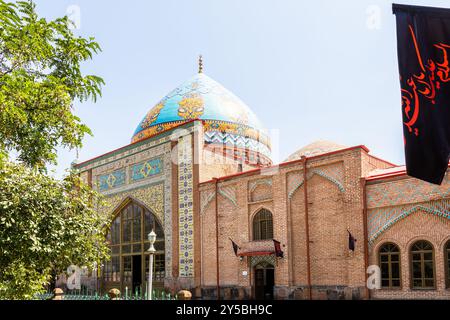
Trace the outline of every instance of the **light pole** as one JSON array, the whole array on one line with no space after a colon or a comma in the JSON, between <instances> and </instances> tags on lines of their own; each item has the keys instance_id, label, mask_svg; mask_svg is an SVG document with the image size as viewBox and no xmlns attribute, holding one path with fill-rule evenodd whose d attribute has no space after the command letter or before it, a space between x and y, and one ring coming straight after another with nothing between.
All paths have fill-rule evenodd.
<instances>
[{"instance_id":1,"label":"light pole","mask_svg":"<svg viewBox=\"0 0 450 320\"><path fill-rule=\"evenodd\" d=\"M152 230L148 235L148 239L150 243L150 247L147 251L149 252L149 267L148 286L148 300L152 300L152 292L153 264L153 256L156 251L154 247L154 244L156 240L156 233Z\"/></svg>"}]
</instances>

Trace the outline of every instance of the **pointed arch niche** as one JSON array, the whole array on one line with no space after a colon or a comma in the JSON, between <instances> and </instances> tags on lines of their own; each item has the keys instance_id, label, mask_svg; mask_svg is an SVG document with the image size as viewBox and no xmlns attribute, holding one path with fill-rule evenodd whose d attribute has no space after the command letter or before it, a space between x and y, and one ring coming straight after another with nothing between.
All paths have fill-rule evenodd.
<instances>
[{"instance_id":1,"label":"pointed arch niche","mask_svg":"<svg viewBox=\"0 0 450 320\"><path fill-rule=\"evenodd\" d=\"M102 271L102 286L105 291L111 288L119 288L124 292L143 294L147 285L149 262L149 257L147 250L150 246L147 236L153 229L157 235L157 239L154 245L156 250L154 258L153 275L153 280L156 287L163 286L165 274L165 238L163 226L158 217L147 207L138 201L129 197L115 210L109 233L108 231L107 237L110 247L111 260L105 262Z\"/></svg>"}]
</instances>

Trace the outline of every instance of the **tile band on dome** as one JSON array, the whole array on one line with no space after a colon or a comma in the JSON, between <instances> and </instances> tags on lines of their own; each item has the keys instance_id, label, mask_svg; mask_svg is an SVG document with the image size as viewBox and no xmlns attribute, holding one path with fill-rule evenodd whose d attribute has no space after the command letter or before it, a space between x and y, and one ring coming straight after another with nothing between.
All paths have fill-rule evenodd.
<instances>
[{"instance_id":1,"label":"tile band on dome","mask_svg":"<svg viewBox=\"0 0 450 320\"><path fill-rule=\"evenodd\" d=\"M210 144L214 143L222 145L234 146L240 148L251 150L258 152L270 158L271 153L269 148L265 145L261 143L250 138L237 135L231 133L211 132L205 132L205 143Z\"/></svg>"},{"instance_id":2,"label":"tile band on dome","mask_svg":"<svg viewBox=\"0 0 450 320\"><path fill-rule=\"evenodd\" d=\"M228 133L241 136L244 138L253 139L257 141L262 144L266 145L269 150L271 146L270 139L267 135L252 128L242 125L230 123L224 121L212 120L202 120L204 124L204 128L205 132ZM137 142L156 135L164 131L169 130L183 124L186 120L177 120L179 121L174 121L156 125L153 125L142 130L135 134L132 139L132 143Z\"/></svg>"}]
</instances>

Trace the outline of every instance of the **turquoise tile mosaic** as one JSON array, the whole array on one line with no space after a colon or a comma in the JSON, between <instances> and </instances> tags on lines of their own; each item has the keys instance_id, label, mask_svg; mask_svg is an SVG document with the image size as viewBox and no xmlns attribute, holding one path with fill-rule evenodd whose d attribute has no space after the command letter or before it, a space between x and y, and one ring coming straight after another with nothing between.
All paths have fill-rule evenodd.
<instances>
[{"instance_id":1,"label":"turquoise tile mosaic","mask_svg":"<svg viewBox=\"0 0 450 320\"><path fill-rule=\"evenodd\" d=\"M118 187L125 184L126 180L126 173L125 169L121 169L115 171L108 174L105 174L98 177L98 186L100 191L106 191L113 188Z\"/></svg>"},{"instance_id":2,"label":"turquoise tile mosaic","mask_svg":"<svg viewBox=\"0 0 450 320\"><path fill-rule=\"evenodd\" d=\"M161 158L154 158L156 159L151 159L141 163L133 165L131 169L131 177L132 181L137 181L153 176L157 175L163 172L163 162Z\"/></svg>"}]
</instances>

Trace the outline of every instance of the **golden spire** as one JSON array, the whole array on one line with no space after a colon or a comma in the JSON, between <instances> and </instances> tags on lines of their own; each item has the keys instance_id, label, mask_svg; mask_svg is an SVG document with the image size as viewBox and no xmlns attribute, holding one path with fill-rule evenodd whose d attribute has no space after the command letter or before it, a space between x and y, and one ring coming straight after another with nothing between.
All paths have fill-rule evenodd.
<instances>
[{"instance_id":1,"label":"golden spire","mask_svg":"<svg viewBox=\"0 0 450 320\"><path fill-rule=\"evenodd\" d=\"M203 60L202 55L199 55L199 61L198 59L199 66L198 73L202 73L203 71Z\"/></svg>"}]
</instances>

